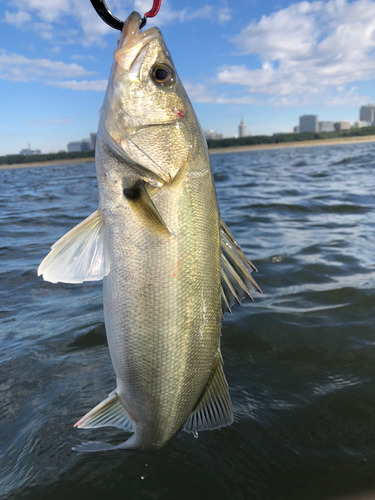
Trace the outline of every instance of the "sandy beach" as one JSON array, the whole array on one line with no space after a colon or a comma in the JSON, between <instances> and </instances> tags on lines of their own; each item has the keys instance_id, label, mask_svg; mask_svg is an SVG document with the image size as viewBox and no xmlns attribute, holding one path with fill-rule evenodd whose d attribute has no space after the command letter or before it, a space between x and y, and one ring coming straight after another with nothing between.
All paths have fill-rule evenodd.
<instances>
[{"instance_id":1,"label":"sandy beach","mask_svg":"<svg viewBox=\"0 0 375 500\"><path fill-rule=\"evenodd\" d=\"M231 147L223 148L209 149L209 154L216 154L231 153L253 151L276 149L297 148L336 145L375 142L375 135L363 136L339 138L323 140L293 142L273 144L267 144ZM71 164L77 164L81 163L94 162L96 158L93 157L89 158L83 158L60 160L54 160L42 162L34 162L19 164L5 165L0 165L0 170L7 169L11 169L37 167L46 167L54 165Z\"/></svg>"}]
</instances>

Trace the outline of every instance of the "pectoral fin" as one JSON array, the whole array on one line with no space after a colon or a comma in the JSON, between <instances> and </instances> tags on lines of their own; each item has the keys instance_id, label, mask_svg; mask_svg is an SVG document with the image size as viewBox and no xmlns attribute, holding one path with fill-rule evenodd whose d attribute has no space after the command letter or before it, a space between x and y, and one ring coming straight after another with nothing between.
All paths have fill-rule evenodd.
<instances>
[{"instance_id":1,"label":"pectoral fin","mask_svg":"<svg viewBox=\"0 0 375 500\"><path fill-rule=\"evenodd\" d=\"M106 241L105 227L100 210L96 210L94 213L67 233L51 247L51 252L47 255L38 268L38 276L43 275L44 280L54 283L60 282L69 283L81 283L85 281L95 281L100 280L109 273L110 267L110 259Z\"/></svg>"},{"instance_id":2,"label":"pectoral fin","mask_svg":"<svg viewBox=\"0 0 375 500\"><path fill-rule=\"evenodd\" d=\"M198 432L204 430L213 430L221 427L230 425L233 421L233 416L230 397L228 390L228 385L223 370L223 363L221 354L219 352L214 366L211 377L195 409L186 421L184 428L185 432Z\"/></svg>"},{"instance_id":3,"label":"pectoral fin","mask_svg":"<svg viewBox=\"0 0 375 500\"><path fill-rule=\"evenodd\" d=\"M139 180L132 188L123 190L125 196L133 210L136 212L142 222L147 225L152 229L160 230L165 233L171 236L171 233L163 219L152 200L147 190L143 181Z\"/></svg>"},{"instance_id":4,"label":"pectoral fin","mask_svg":"<svg viewBox=\"0 0 375 500\"><path fill-rule=\"evenodd\" d=\"M112 426L123 430L127 432L133 432L133 424L121 403L115 391L113 391L108 397L95 407L77 422L73 427L84 428L90 428Z\"/></svg>"},{"instance_id":5,"label":"pectoral fin","mask_svg":"<svg viewBox=\"0 0 375 500\"><path fill-rule=\"evenodd\" d=\"M243 298L248 297L253 301L251 293L255 291L261 292L260 288L251 275L252 271L257 271L254 265L246 257L243 253L239 245L236 241L223 221L221 219L220 229L221 251L221 265L222 315L226 312L231 312L231 306L236 302L240 304Z\"/></svg>"}]
</instances>

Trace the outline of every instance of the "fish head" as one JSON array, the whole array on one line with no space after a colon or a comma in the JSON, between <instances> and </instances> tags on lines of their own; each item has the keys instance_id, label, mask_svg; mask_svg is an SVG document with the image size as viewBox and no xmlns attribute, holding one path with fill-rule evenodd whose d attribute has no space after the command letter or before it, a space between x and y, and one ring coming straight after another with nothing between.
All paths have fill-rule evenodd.
<instances>
[{"instance_id":1,"label":"fish head","mask_svg":"<svg viewBox=\"0 0 375 500\"><path fill-rule=\"evenodd\" d=\"M197 132L200 134L200 128L190 102L180 80L160 30L154 26L143 33L140 29L141 16L137 12L133 12L126 21L114 53L114 61L101 114L99 131L106 145L116 155L125 161L132 168L141 173L141 177L155 186L160 186L166 183L172 183L179 170L185 165L192 153Z\"/></svg>"}]
</instances>

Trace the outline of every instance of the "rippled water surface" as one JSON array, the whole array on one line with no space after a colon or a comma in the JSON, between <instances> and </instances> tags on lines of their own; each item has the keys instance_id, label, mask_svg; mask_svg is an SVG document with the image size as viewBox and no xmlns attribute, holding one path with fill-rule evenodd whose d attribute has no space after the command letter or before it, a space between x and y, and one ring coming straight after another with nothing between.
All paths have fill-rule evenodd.
<instances>
[{"instance_id":1,"label":"rippled water surface","mask_svg":"<svg viewBox=\"0 0 375 500\"><path fill-rule=\"evenodd\" d=\"M75 444L92 439L123 441L124 434L116 429L76 430L72 424L115 388L103 321L101 283L74 285L45 283L35 273L51 244L96 209L98 198L94 165L88 164L0 171L0 336L0 498L55 499L199 499L314 500L334 498L375 489L375 240L374 236L375 144L363 144L212 155L212 163L222 217L259 271L257 279L264 293L251 303L233 308L233 315L225 318L222 334L222 349L236 420L231 427L212 432L201 432L198 439L182 432L170 445L160 451L139 453L120 451L83 455L70 450Z\"/></svg>"}]
</instances>

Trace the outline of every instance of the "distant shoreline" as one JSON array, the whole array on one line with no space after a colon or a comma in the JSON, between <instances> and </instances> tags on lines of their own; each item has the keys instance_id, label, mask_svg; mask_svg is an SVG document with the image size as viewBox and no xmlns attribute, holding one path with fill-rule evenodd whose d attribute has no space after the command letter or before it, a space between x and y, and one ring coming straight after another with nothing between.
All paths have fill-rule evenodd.
<instances>
[{"instance_id":1,"label":"distant shoreline","mask_svg":"<svg viewBox=\"0 0 375 500\"><path fill-rule=\"evenodd\" d=\"M232 153L253 151L270 150L276 149L297 148L323 146L336 145L353 144L375 142L375 134L370 136L357 136L340 138L324 139L304 141L286 142L274 144L265 144L242 146L238 146L222 148L217 148L209 149L209 154L215 154Z\"/></svg>"},{"instance_id":2,"label":"distant shoreline","mask_svg":"<svg viewBox=\"0 0 375 500\"><path fill-rule=\"evenodd\" d=\"M293 148L298 148L322 146L339 145L364 143L375 142L375 135L369 136L360 136L340 138L293 142L289 142L273 144L264 144L244 146L237 146L233 147L209 149L209 154L215 154L232 153L254 151ZM36 167L47 167L57 165L86 163L95 161L94 157L90 158L82 158L59 160L54 160L42 162L34 162L8 165L4 164L0 165L0 170Z\"/></svg>"},{"instance_id":3,"label":"distant shoreline","mask_svg":"<svg viewBox=\"0 0 375 500\"><path fill-rule=\"evenodd\" d=\"M81 158L71 159L53 160L41 162L34 162L18 164L9 164L11 165L3 164L0 165L0 170L11 169L27 168L34 167L47 167L56 165L73 164L78 164L90 162L94 162L96 158L93 157L89 158Z\"/></svg>"}]
</instances>

